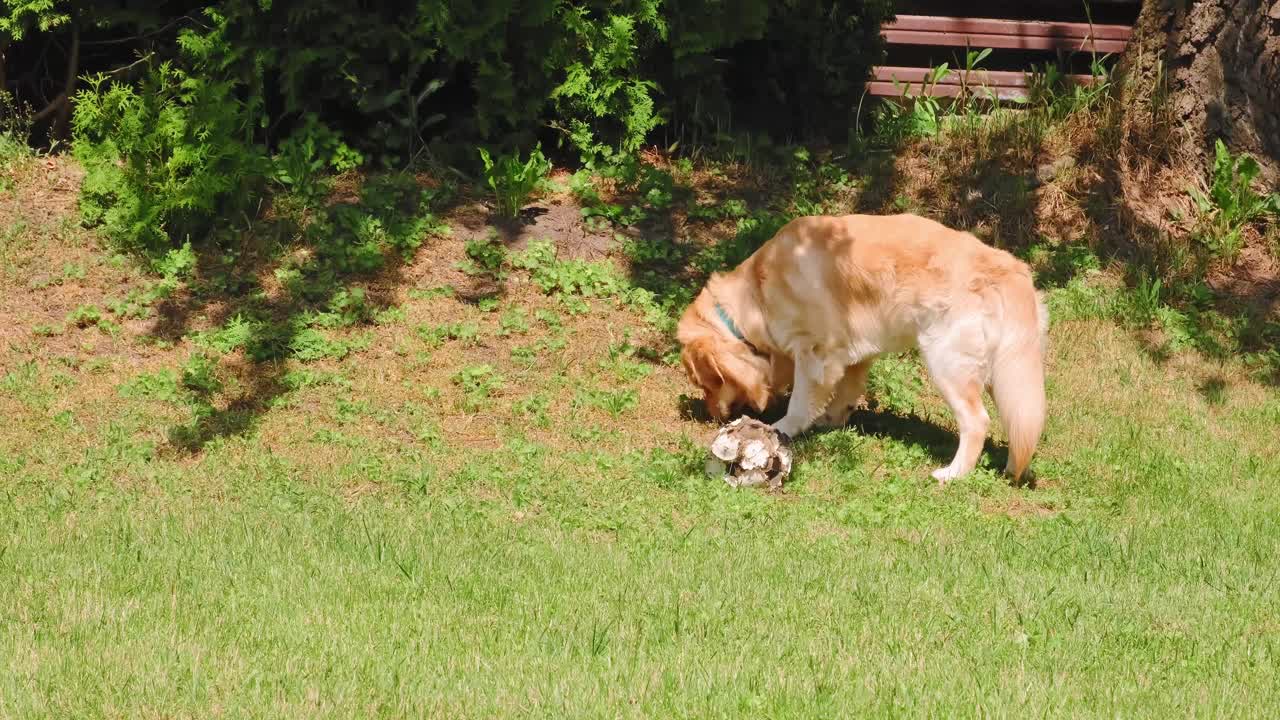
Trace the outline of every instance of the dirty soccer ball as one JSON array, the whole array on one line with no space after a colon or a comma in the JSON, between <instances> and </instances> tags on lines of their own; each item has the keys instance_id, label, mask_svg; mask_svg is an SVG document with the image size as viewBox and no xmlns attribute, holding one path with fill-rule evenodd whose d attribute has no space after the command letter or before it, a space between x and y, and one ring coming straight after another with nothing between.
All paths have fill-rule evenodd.
<instances>
[{"instance_id":1,"label":"dirty soccer ball","mask_svg":"<svg viewBox=\"0 0 1280 720\"><path fill-rule=\"evenodd\" d=\"M753 487L766 486L772 490L779 489L792 468L792 455L787 439L768 424L749 418L740 418L720 428L710 446L712 457L706 464L706 472L713 477L720 477L732 487Z\"/></svg>"}]
</instances>

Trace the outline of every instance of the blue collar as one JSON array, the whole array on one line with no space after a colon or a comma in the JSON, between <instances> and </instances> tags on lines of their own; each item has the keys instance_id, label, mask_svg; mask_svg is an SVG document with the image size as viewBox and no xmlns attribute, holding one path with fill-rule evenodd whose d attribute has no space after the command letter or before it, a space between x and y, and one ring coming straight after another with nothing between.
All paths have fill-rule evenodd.
<instances>
[{"instance_id":1,"label":"blue collar","mask_svg":"<svg viewBox=\"0 0 1280 720\"><path fill-rule=\"evenodd\" d=\"M720 304L717 301L714 306L718 316L726 326L733 336L740 341L750 344L734 323L732 319Z\"/></svg>"},{"instance_id":2,"label":"blue collar","mask_svg":"<svg viewBox=\"0 0 1280 720\"><path fill-rule=\"evenodd\" d=\"M725 309L716 301L715 309L718 316L735 338L746 345L752 353L763 356L767 354L761 352L753 343L746 338L733 321Z\"/></svg>"}]
</instances>

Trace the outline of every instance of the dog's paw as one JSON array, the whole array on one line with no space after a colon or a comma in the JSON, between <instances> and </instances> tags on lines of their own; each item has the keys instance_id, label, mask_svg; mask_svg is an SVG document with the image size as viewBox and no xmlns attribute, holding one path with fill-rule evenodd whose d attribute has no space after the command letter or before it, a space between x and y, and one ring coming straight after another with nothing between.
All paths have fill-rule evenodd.
<instances>
[{"instance_id":1,"label":"dog's paw","mask_svg":"<svg viewBox=\"0 0 1280 720\"><path fill-rule=\"evenodd\" d=\"M800 433L795 424L787 421L787 418L783 418L771 426L779 435L791 439Z\"/></svg>"},{"instance_id":2,"label":"dog's paw","mask_svg":"<svg viewBox=\"0 0 1280 720\"><path fill-rule=\"evenodd\" d=\"M937 480L940 486L944 486L950 481L962 476L964 474L959 472L949 465L935 470L931 473L933 478Z\"/></svg>"},{"instance_id":3,"label":"dog's paw","mask_svg":"<svg viewBox=\"0 0 1280 720\"><path fill-rule=\"evenodd\" d=\"M842 411L834 411L830 409L821 416L815 422L815 426L826 429L838 429L843 428L847 425L852 412L852 408L846 408Z\"/></svg>"}]
</instances>

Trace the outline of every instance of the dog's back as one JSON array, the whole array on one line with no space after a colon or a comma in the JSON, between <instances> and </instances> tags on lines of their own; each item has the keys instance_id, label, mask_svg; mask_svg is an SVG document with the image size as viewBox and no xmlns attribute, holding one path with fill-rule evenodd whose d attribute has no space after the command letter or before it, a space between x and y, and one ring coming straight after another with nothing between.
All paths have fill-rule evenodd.
<instances>
[{"instance_id":1,"label":"dog's back","mask_svg":"<svg viewBox=\"0 0 1280 720\"><path fill-rule=\"evenodd\" d=\"M791 318L770 317L771 325L781 322L816 338L834 339L840 325L852 325L848 329L858 336L908 333L911 341L940 315L955 312L978 311L995 299L998 288L1035 297L1030 268L1007 252L986 245L969 233L953 230L933 220L909 214L889 215L804 216L791 221L747 261L759 282L771 313L792 308ZM886 346L885 351L904 349Z\"/></svg>"},{"instance_id":2,"label":"dog's back","mask_svg":"<svg viewBox=\"0 0 1280 720\"><path fill-rule=\"evenodd\" d=\"M907 214L891 216L802 217L791 222L748 261L759 280L771 332L783 348L823 347L834 367L848 360L919 347L933 376L971 377L990 389L1010 439L1009 472L1018 477L1025 470L1043 428L1045 410L1043 364L1048 314L1033 284L1030 268L1011 254L983 243L976 237L922 217Z\"/></svg>"}]
</instances>

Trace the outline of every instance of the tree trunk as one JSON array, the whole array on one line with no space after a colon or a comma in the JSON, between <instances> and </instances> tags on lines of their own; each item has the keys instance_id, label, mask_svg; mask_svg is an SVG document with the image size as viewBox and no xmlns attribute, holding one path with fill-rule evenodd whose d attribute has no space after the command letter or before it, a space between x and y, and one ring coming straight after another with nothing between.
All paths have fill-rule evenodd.
<instances>
[{"instance_id":1,"label":"tree trunk","mask_svg":"<svg viewBox=\"0 0 1280 720\"><path fill-rule=\"evenodd\" d=\"M1135 110L1151 104L1136 101L1142 96L1163 91L1175 126L1182 129L1171 155L1193 168L1208 172L1215 140L1221 138L1235 153L1248 152L1263 166L1263 178L1270 184L1280 183L1280 0L1145 0L1120 70L1127 79L1127 107Z\"/></svg>"}]
</instances>

